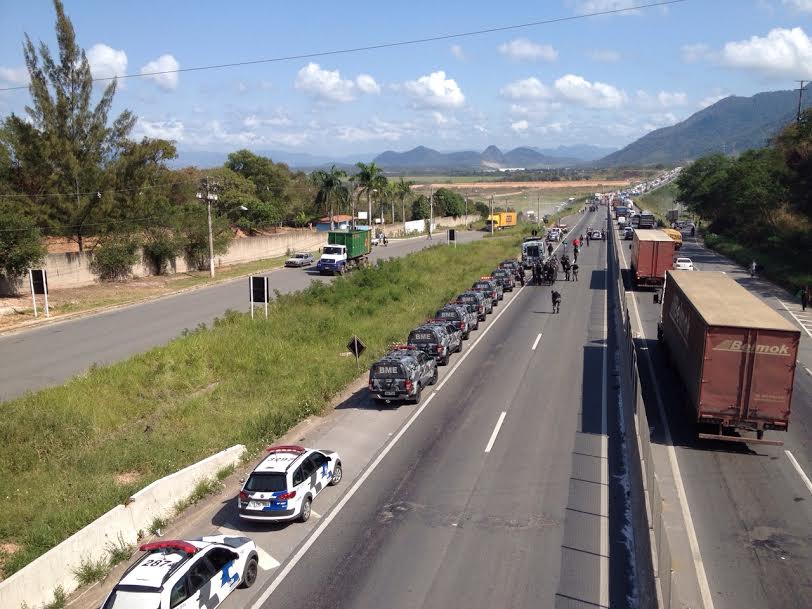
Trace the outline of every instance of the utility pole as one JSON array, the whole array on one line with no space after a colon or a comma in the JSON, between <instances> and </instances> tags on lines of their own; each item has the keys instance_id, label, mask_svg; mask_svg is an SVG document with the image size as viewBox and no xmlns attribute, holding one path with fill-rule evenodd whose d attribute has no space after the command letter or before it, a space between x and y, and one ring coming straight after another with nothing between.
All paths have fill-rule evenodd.
<instances>
[{"instance_id":1,"label":"utility pole","mask_svg":"<svg viewBox=\"0 0 812 609\"><path fill-rule=\"evenodd\" d=\"M215 182L211 182L207 175L201 186L205 189L205 193L199 192L196 195L198 199L205 199L207 206L208 237L209 247L209 267L210 277L214 278L215 274L214 261L214 248L213 239L212 216L212 201L217 201L218 197L215 191L219 185Z\"/></svg>"},{"instance_id":2,"label":"utility pole","mask_svg":"<svg viewBox=\"0 0 812 609\"><path fill-rule=\"evenodd\" d=\"M800 123L801 119L802 100L802 96L804 88L804 80L795 81L800 83L799 90L799 96L797 114L797 122Z\"/></svg>"},{"instance_id":3,"label":"utility pole","mask_svg":"<svg viewBox=\"0 0 812 609\"><path fill-rule=\"evenodd\" d=\"M492 236L494 233L494 222L493 211L494 199L493 194L490 199L490 232Z\"/></svg>"},{"instance_id":4,"label":"utility pole","mask_svg":"<svg viewBox=\"0 0 812 609\"><path fill-rule=\"evenodd\" d=\"M428 238L429 240L433 239L432 235L433 215L433 186L430 186L430 193L429 197L430 209L430 214L428 230Z\"/></svg>"},{"instance_id":5,"label":"utility pole","mask_svg":"<svg viewBox=\"0 0 812 609\"><path fill-rule=\"evenodd\" d=\"M540 195L537 195L537 215L536 220L537 224L541 224L540 207Z\"/></svg>"}]
</instances>

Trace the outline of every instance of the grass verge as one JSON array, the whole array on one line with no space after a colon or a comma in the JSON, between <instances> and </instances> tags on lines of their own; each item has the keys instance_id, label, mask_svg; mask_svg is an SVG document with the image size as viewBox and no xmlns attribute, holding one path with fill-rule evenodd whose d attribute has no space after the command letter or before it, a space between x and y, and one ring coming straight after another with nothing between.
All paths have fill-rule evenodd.
<instances>
[{"instance_id":1,"label":"grass verge","mask_svg":"<svg viewBox=\"0 0 812 609\"><path fill-rule=\"evenodd\" d=\"M403 340L408 331L504 258L518 254L519 236L483 240L454 248L439 246L356 272L329 285L315 281L306 291L277 296L270 306L267 322L230 311L210 329L198 329L163 346L108 367L97 367L59 387L50 388L4 404L0 438L0 542L16 543L20 549L6 559L4 574L13 573L150 482L231 445L243 443L253 452L277 438L305 417L322 412L333 397L360 373L353 358L346 356L346 341L355 333L369 346L359 362L364 370L394 342ZM43 510L34 497L49 496L49 509ZM122 483L121 472L135 472L134 481Z\"/></svg>"},{"instance_id":2,"label":"grass verge","mask_svg":"<svg viewBox=\"0 0 812 609\"><path fill-rule=\"evenodd\" d=\"M800 255L789 255L764 248L753 247L739 243L725 236L709 233L703 233L704 242L707 247L733 260L747 269L754 259L759 267L758 274L789 290L795 296L804 285L812 285L812 271L807 257Z\"/></svg>"},{"instance_id":3,"label":"grass verge","mask_svg":"<svg viewBox=\"0 0 812 609\"><path fill-rule=\"evenodd\" d=\"M666 215L667 211L676 208L676 202L679 192L676 183L672 182L649 193L642 195L637 202L637 206L641 209L651 211L659 219L666 223ZM666 226L671 226L667 222Z\"/></svg>"}]
</instances>

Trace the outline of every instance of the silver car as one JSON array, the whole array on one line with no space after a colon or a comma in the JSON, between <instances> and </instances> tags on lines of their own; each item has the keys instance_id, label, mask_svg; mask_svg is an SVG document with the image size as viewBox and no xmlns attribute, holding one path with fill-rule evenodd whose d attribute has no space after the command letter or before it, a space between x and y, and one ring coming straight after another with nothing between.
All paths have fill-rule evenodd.
<instances>
[{"instance_id":1,"label":"silver car","mask_svg":"<svg viewBox=\"0 0 812 609\"><path fill-rule=\"evenodd\" d=\"M311 266L314 262L314 257L311 253L305 252L296 252L291 257L286 260L285 265L287 267L302 267Z\"/></svg>"}]
</instances>

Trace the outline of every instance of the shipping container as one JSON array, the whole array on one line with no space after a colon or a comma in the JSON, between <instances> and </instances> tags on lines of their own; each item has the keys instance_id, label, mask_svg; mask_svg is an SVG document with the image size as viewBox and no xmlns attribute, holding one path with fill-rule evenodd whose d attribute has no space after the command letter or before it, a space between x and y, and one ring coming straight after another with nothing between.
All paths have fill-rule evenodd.
<instances>
[{"instance_id":1,"label":"shipping container","mask_svg":"<svg viewBox=\"0 0 812 609\"><path fill-rule=\"evenodd\" d=\"M328 231L328 244L342 245L346 246L348 259L352 259L368 255L371 251L371 231L367 230L357 230L350 229L346 230Z\"/></svg>"},{"instance_id":2,"label":"shipping container","mask_svg":"<svg viewBox=\"0 0 812 609\"><path fill-rule=\"evenodd\" d=\"M752 442L782 443L761 439L765 430L787 430L789 421L800 331L770 307L727 275L719 272L668 271L657 336L664 345L667 357L676 369L685 388L689 404L700 427L699 437ZM756 431L756 439L730 436L736 430Z\"/></svg>"},{"instance_id":3,"label":"shipping container","mask_svg":"<svg viewBox=\"0 0 812 609\"><path fill-rule=\"evenodd\" d=\"M502 229L507 227L516 226L517 222L517 214L514 212L501 212L488 216L486 223L486 227L490 229L492 223L494 229Z\"/></svg>"},{"instance_id":4,"label":"shipping container","mask_svg":"<svg viewBox=\"0 0 812 609\"><path fill-rule=\"evenodd\" d=\"M660 229L637 229L634 234L632 245L632 258L631 265L632 277L636 285L645 286L661 286L665 279L665 274L673 265L675 249L675 242Z\"/></svg>"}]
</instances>

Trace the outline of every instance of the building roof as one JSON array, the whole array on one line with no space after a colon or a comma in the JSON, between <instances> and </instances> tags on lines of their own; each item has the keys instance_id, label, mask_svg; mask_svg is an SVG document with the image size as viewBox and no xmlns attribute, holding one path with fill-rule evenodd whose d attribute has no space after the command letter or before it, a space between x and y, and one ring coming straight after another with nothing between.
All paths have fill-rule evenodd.
<instances>
[{"instance_id":1,"label":"building roof","mask_svg":"<svg viewBox=\"0 0 812 609\"><path fill-rule=\"evenodd\" d=\"M672 241L672 238L659 229L635 229L635 238L641 241L662 241L667 242Z\"/></svg>"},{"instance_id":2,"label":"building roof","mask_svg":"<svg viewBox=\"0 0 812 609\"><path fill-rule=\"evenodd\" d=\"M798 329L764 302L746 289L725 273L719 272L675 271L669 270L667 274L666 287L667 292L669 282L674 282L689 299L699 314L708 325L747 328L757 328L801 333Z\"/></svg>"}]
</instances>

